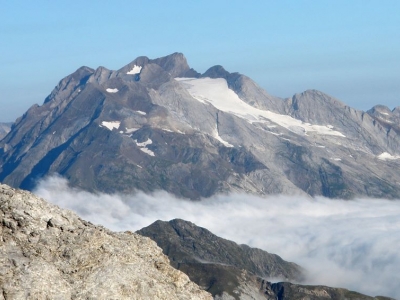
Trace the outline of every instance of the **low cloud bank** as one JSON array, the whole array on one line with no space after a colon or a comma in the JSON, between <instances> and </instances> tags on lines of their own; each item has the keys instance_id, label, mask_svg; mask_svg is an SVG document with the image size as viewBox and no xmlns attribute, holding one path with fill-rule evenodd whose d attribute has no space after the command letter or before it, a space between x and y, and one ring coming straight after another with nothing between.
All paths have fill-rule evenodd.
<instances>
[{"instance_id":1,"label":"low cloud bank","mask_svg":"<svg viewBox=\"0 0 400 300\"><path fill-rule=\"evenodd\" d=\"M82 218L116 231L137 230L149 225L158 219L166 221L176 218L184 219L206 228L217 235L241 244L247 244L279 255L286 260L295 262L306 268L309 272L308 284L318 284L346 288L370 295L382 295L400 298L400 201L392 201L381 199L362 199L351 201L318 198L311 200L306 198L281 196L259 197L240 194L230 195L220 195L198 202L177 199L166 192L160 192L150 195L142 193L131 195L118 195L94 194L69 187L65 179L56 176L48 178L40 183L35 191L37 195L61 207L75 211Z\"/></svg>"}]
</instances>

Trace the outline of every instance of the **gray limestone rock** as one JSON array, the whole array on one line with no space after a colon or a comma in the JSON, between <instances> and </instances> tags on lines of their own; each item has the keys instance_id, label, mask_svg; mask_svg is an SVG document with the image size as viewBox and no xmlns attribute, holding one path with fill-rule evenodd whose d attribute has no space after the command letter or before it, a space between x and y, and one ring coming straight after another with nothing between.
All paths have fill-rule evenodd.
<instances>
[{"instance_id":1,"label":"gray limestone rock","mask_svg":"<svg viewBox=\"0 0 400 300\"><path fill-rule=\"evenodd\" d=\"M167 258L152 240L130 232L114 233L100 226L96 226L79 218L73 213L50 204L28 192L11 188L5 185L0 186L0 299L199 299L211 299L210 295L191 282L186 275L170 266Z\"/></svg>"},{"instance_id":2,"label":"gray limestone rock","mask_svg":"<svg viewBox=\"0 0 400 300\"><path fill-rule=\"evenodd\" d=\"M274 194L303 195L350 199L362 196L395 199L400 198L400 122L398 107L392 111L378 106L367 112L356 110L319 91L309 90L285 100L270 96L249 78L238 73L230 73L220 66L214 66L201 75L191 69L182 53L175 53L165 57L152 59L142 56L116 71L100 67L95 70L85 67L64 78L40 106L34 105L16 121L8 135L0 141L0 181L12 186L32 190L41 178L56 173L68 178L71 185L90 191L101 191L105 193L165 190L180 197L199 199L219 193L243 192L261 195ZM189 76L196 80L223 79L217 82L228 85L223 93L217 89L215 99L208 99L203 95L216 88L216 82L209 82L194 94L191 88L195 82L176 79ZM235 100L240 101L240 111L235 111Z\"/></svg>"}]
</instances>

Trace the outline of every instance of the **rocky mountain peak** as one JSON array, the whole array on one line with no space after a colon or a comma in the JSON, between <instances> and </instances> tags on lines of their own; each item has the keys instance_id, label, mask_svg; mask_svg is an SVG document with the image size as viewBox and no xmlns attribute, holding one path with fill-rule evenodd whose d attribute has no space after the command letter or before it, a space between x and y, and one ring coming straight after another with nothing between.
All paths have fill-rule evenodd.
<instances>
[{"instance_id":1,"label":"rocky mountain peak","mask_svg":"<svg viewBox=\"0 0 400 300\"><path fill-rule=\"evenodd\" d=\"M381 105L376 105L366 112L381 125L387 128L387 129L389 133L391 129L400 133L400 111L397 107L391 111L387 106Z\"/></svg>"},{"instance_id":2,"label":"rocky mountain peak","mask_svg":"<svg viewBox=\"0 0 400 300\"><path fill-rule=\"evenodd\" d=\"M324 124L328 121L333 119L337 112L345 110L345 104L338 100L320 91L311 89L305 91L301 93L296 94L292 97L286 100L287 112L290 115L305 122L320 124Z\"/></svg>"},{"instance_id":3,"label":"rocky mountain peak","mask_svg":"<svg viewBox=\"0 0 400 300\"><path fill-rule=\"evenodd\" d=\"M392 110L392 113L400 118L400 106L398 106L396 107Z\"/></svg>"},{"instance_id":4,"label":"rocky mountain peak","mask_svg":"<svg viewBox=\"0 0 400 300\"><path fill-rule=\"evenodd\" d=\"M399 163L400 146L398 109L381 118L347 106L338 100L319 91L309 90L285 100L270 95L247 76L237 73L230 73L221 66L214 66L201 75L190 68L183 54L176 53L152 60L143 55L116 72L99 66L96 70L83 67L61 80L42 106L35 105L16 121L9 134L0 141L0 180L15 187L33 188L40 178L55 172L70 179L70 184L90 191L121 192L165 190L181 197L198 199L222 192L244 192L260 194L291 194L306 193L312 196L319 195L349 198L362 195L393 198L400 196L399 179L393 165ZM368 165L376 159L380 164ZM390 165L385 153L390 153Z\"/></svg>"},{"instance_id":5,"label":"rocky mountain peak","mask_svg":"<svg viewBox=\"0 0 400 300\"><path fill-rule=\"evenodd\" d=\"M199 75L197 72L190 68L184 55L177 52L172 54L162 57L154 59L150 59L146 56L142 56L137 58L133 61L119 70L117 72L124 73L135 73L140 74L142 69L144 70L149 65L154 64L158 66L165 72L173 78L178 77L198 77Z\"/></svg>"},{"instance_id":6,"label":"rocky mountain peak","mask_svg":"<svg viewBox=\"0 0 400 300\"><path fill-rule=\"evenodd\" d=\"M371 115L381 114L386 115L392 115L393 113L387 106L383 105L376 105L369 110L366 112L369 113Z\"/></svg>"},{"instance_id":7,"label":"rocky mountain peak","mask_svg":"<svg viewBox=\"0 0 400 300\"><path fill-rule=\"evenodd\" d=\"M170 55L152 60L152 63L154 63L158 65L167 72L173 77L189 77L188 73L191 69L188 64L187 61L186 57L181 53L176 52Z\"/></svg>"},{"instance_id":8,"label":"rocky mountain peak","mask_svg":"<svg viewBox=\"0 0 400 300\"><path fill-rule=\"evenodd\" d=\"M53 91L51 93L43 102L46 103L52 101L56 102L56 105L62 99L68 98L79 86L83 86L89 78L95 71L91 68L84 66L82 66L74 72L60 81Z\"/></svg>"},{"instance_id":9,"label":"rocky mountain peak","mask_svg":"<svg viewBox=\"0 0 400 300\"><path fill-rule=\"evenodd\" d=\"M223 66L219 65L215 65L215 66L209 68L206 72L201 75L202 77L219 78L223 78L227 80L231 77L232 74L225 70ZM236 73L234 74L239 74L237 73Z\"/></svg>"}]
</instances>

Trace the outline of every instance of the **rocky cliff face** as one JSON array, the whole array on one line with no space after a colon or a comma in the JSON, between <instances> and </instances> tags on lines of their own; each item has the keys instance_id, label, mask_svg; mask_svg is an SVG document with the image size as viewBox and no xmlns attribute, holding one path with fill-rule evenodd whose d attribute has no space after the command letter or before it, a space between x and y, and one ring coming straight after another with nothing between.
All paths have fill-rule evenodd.
<instances>
[{"instance_id":1,"label":"rocky cliff face","mask_svg":"<svg viewBox=\"0 0 400 300\"><path fill-rule=\"evenodd\" d=\"M13 186L31 190L40 178L56 172L69 179L70 184L90 191L121 192L165 190L181 197L198 199L222 192L242 192L260 194L307 194L311 196L321 195L332 198L352 198L360 196L400 198L400 142L398 108L391 112L377 108L367 113L351 108L334 98L315 90L310 90L287 99L272 97L249 78L238 73L230 73L219 66L212 67L202 75L190 68L183 54L176 53L155 60L142 56L115 72L102 67L95 69L82 67L62 80L41 106L34 105L16 122L11 131L0 143L0 181Z\"/></svg>"},{"instance_id":2,"label":"rocky cliff face","mask_svg":"<svg viewBox=\"0 0 400 300\"><path fill-rule=\"evenodd\" d=\"M152 240L130 232L115 233L80 219L70 211L62 210L27 192L13 189L5 185L0 185L0 299L198 299L212 299L211 295L199 289L186 275L170 266L167 258Z\"/></svg>"}]
</instances>

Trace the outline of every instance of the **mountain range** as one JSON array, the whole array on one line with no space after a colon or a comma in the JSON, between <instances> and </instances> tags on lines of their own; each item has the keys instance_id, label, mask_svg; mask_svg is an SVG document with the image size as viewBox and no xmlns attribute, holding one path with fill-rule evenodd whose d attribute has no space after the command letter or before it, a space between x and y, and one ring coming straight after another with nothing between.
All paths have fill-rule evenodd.
<instances>
[{"instance_id":1,"label":"mountain range","mask_svg":"<svg viewBox=\"0 0 400 300\"><path fill-rule=\"evenodd\" d=\"M141 56L115 72L102 67L95 69L83 67L61 80L42 105L34 105L22 116L15 121L10 131L0 142L0 181L15 187L32 190L43 177L56 173L68 179L71 185L90 191L129 193L139 190L147 192L163 190L183 198L200 199L219 193L245 192L262 195L271 194L307 195L349 199L362 196L395 199L400 197L400 107L392 109L378 105L366 112L349 107L340 101L319 91L309 90L286 99L271 96L247 76L226 71L222 66L214 66L201 74L190 68L183 54L175 53L155 60Z\"/></svg>"}]
</instances>

